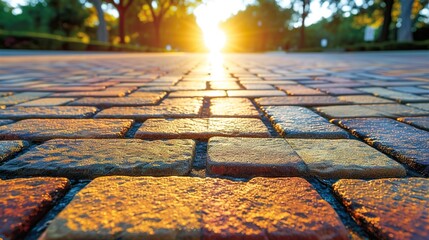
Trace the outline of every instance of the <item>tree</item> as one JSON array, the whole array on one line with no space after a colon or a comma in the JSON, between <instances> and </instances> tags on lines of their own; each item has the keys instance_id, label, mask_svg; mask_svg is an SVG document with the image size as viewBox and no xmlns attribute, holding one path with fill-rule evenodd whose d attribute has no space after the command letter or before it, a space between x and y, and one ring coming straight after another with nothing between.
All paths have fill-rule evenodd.
<instances>
[{"instance_id":1,"label":"tree","mask_svg":"<svg viewBox=\"0 0 429 240\"><path fill-rule=\"evenodd\" d=\"M50 18L49 25L51 33L62 33L67 36L71 36L72 34L77 32L83 28L85 20L89 15L88 9L78 0L46 0L47 6L49 8L52 10L52 17Z\"/></svg>"},{"instance_id":2,"label":"tree","mask_svg":"<svg viewBox=\"0 0 429 240\"><path fill-rule=\"evenodd\" d=\"M390 30L390 26L392 22L392 11L394 3L394 0L384 0L384 1L383 22L381 31L379 37L379 41L384 42L382 41L387 41L389 40Z\"/></svg>"},{"instance_id":3,"label":"tree","mask_svg":"<svg viewBox=\"0 0 429 240\"><path fill-rule=\"evenodd\" d=\"M111 4L115 7L118 12L119 16L119 34L120 42L121 44L125 44L125 26L126 14L129 8L134 1L135 0L105 0L106 2Z\"/></svg>"},{"instance_id":4,"label":"tree","mask_svg":"<svg viewBox=\"0 0 429 240\"><path fill-rule=\"evenodd\" d=\"M301 0L302 2L301 19L300 38L299 48L305 48L306 44L305 31L305 21L310 11L310 0Z\"/></svg>"},{"instance_id":5,"label":"tree","mask_svg":"<svg viewBox=\"0 0 429 240\"><path fill-rule=\"evenodd\" d=\"M109 41L109 37L107 29L107 25L106 21L104 17L104 12L102 8L102 0L93 0L90 2L92 2L97 12L98 23L97 32L97 40L103 42L107 42Z\"/></svg>"},{"instance_id":6,"label":"tree","mask_svg":"<svg viewBox=\"0 0 429 240\"><path fill-rule=\"evenodd\" d=\"M258 0L249 6L244 10L239 12L222 24L222 28L226 30L228 37L228 42L226 48L229 51L238 51L242 52L249 51L259 51L276 50L280 47L286 46L285 37L288 33L288 28L291 21L292 14L292 10L287 8L283 9L276 0Z\"/></svg>"},{"instance_id":7,"label":"tree","mask_svg":"<svg viewBox=\"0 0 429 240\"><path fill-rule=\"evenodd\" d=\"M198 3L200 1L196 0L191 1L185 0L141 0L141 14L143 22L148 22L152 23L154 31L154 46L158 48L162 48L161 29L163 21L168 15L180 12L185 12L190 7Z\"/></svg>"}]
</instances>

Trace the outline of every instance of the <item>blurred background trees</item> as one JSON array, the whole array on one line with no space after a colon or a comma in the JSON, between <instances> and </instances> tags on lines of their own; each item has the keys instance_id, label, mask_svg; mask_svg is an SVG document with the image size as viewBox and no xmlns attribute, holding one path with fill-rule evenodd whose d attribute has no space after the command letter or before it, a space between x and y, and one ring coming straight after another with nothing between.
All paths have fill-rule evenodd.
<instances>
[{"instance_id":1,"label":"blurred background trees","mask_svg":"<svg viewBox=\"0 0 429 240\"><path fill-rule=\"evenodd\" d=\"M429 40L429 0L423 0L282 0L254 0L243 9L220 24L228 38L226 50L243 52L254 51L292 50L308 48L320 48L322 40L327 42L327 47L333 49L364 42L365 31L374 42L388 42L395 41L404 42ZM202 32L192 11L205 0L30 0L18 7L12 7L7 0L0 0L0 30L16 31L51 34L82 39L86 41L98 41L116 44L122 43L137 46L149 46L155 48L182 51L200 51L204 48L202 42ZM313 6L323 6L331 14L315 21L309 21L312 15L321 11ZM225 1L225 8L228 8L228 1Z\"/></svg>"}]
</instances>

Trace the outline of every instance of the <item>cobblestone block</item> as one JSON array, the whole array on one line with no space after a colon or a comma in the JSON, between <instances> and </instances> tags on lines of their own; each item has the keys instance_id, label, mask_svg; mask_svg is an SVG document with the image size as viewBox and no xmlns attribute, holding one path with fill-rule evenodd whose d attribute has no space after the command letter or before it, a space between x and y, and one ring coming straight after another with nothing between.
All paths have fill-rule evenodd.
<instances>
[{"instance_id":1,"label":"cobblestone block","mask_svg":"<svg viewBox=\"0 0 429 240\"><path fill-rule=\"evenodd\" d=\"M429 239L429 180L424 178L407 178L401 179L393 178L391 179L382 179L366 181L360 180L341 180L333 185L335 194L340 198L347 209L355 219L378 239Z\"/></svg>"},{"instance_id":2,"label":"cobblestone block","mask_svg":"<svg viewBox=\"0 0 429 240\"><path fill-rule=\"evenodd\" d=\"M10 124L14 122L13 120L4 119L0 119L0 126Z\"/></svg>"},{"instance_id":3,"label":"cobblestone block","mask_svg":"<svg viewBox=\"0 0 429 240\"><path fill-rule=\"evenodd\" d=\"M429 111L420 110L415 108L399 104L376 104L372 105L365 105L364 107L377 111L383 112L386 116L391 117L412 116L416 116L429 115Z\"/></svg>"},{"instance_id":4,"label":"cobblestone block","mask_svg":"<svg viewBox=\"0 0 429 240\"><path fill-rule=\"evenodd\" d=\"M429 116L424 116L420 117L412 117L398 118L398 121L404 122L408 124L410 124L416 127L429 131Z\"/></svg>"},{"instance_id":5,"label":"cobblestone block","mask_svg":"<svg viewBox=\"0 0 429 240\"><path fill-rule=\"evenodd\" d=\"M131 126L134 120L99 119L28 119L26 120L22 120L6 126L0 126L0 139L20 139L38 141L43 141L56 138L123 138L125 134Z\"/></svg>"},{"instance_id":6,"label":"cobblestone block","mask_svg":"<svg viewBox=\"0 0 429 240\"><path fill-rule=\"evenodd\" d=\"M195 144L192 140L145 141L137 139L57 139L48 141L43 144L32 149L20 156L11 160L0 166L0 173L9 176L47 176L66 177L72 179L91 179L102 176L116 175L133 176L143 176L147 175L154 176L185 175L190 172Z\"/></svg>"},{"instance_id":7,"label":"cobblestone block","mask_svg":"<svg viewBox=\"0 0 429 240\"><path fill-rule=\"evenodd\" d=\"M321 88L320 90L327 93L327 94L334 95L359 95L363 94L362 92L352 88L345 88L339 87L337 88Z\"/></svg>"},{"instance_id":8,"label":"cobblestone block","mask_svg":"<svg viewBox=\"0 0 429 240\"><path fill-rule=\"evenodd\" d=\"M407 164L416 170L420 171L424 174L429 175L429 140L429 132L421 130L406 124L398 122L394 120L385 118L365 118L361 119L340 119L333 121L347 129L357 136L365 140L367 143Z\"/></svg>"},{"instance_id":9,"label":"cobblestone block","mask_svg":"<svg viewBox=\"0 0 429 240\"><path fill-rule=\"evenodd\" d=\"M27 102L22 103L17 105L18 106L55 106L64 105L74 100L74 98L40 98L42 99L38 99Z\"/></svg>"},{"instance_id":10,"label":"cobblestone block","mask_svg":"<svg viewBox=\"0 0 429 240\"><path fill-rule=\"evenodd\" d=\"M275 90L276 88L269 84L258 84L246 83L242 83L243 86L248 90Z\"/></svg>"},{"instance_id":11,"label":"cobblestone block","mask_svg":"<svg viewBox=\"0 0 429 240\"><path fill-rule=\"evenodd\" d=\"M374 94L375 96L379 96L394 100L400 102L410 103L415 102L429 102L429 98L424 97L412 94L395 91L379 87L374 87L372 88L358 88L359 91L361 91Z\"/></svg>"},{"instance_id":12,"label":"cobblestone block","mask_svg":"<svg viewBox=\"0 0 429 240\"><path fill-rule=\"evenodd\" d=\"M255 107L249 99L243 98L211 98L210 101L210 116L215 117L259 117L259 113Z\"/></svg>"},{"instance_id":13,"label":"cobblestone block","mask_svg":"<svg viewBox=\"0 0 429 240\"><path fill-rule=\"evenodd\" d=\"M413 103L411 104L406 104L409 106L420 109L427 111L429 111L429 103Z\"/></svg>"},{"instance_id":14,"label":"cobblestone block","mask_svg":"<svg viewBox=\"0 0 429 240\"><path fill-rule=\"evenodd\" d=\"M24 148L28 146L28 143L25 141L0 141L0 163L6 159L10 157L20 151Z\"/></svg>"},{"instance_id":15,"label":"cobblestone block","mask_svg":"<svg viewBox=\"0 0 429 240\"><path fill-rule=\"evenodd\" d=\"M123 106L133 106L152 105L157 104L161 99L160 95L156 96L150 97L135 97L137 96L129 97L119 97L97 98L93 98L85 97L87 98L82 98L69 104L69 105L76 106L98 106L102 107Z\"/></svg>"},{"instance_id":16,"label":"cobblestone block","mask_svg":"<svg viewBox=\"0 0 429 240\"><path fill-rule=\"evenodd\" d=\"M65 194L69 187L69 183L67 179L61 178L30 178L24 179L0 180L0 239L23 239L25 235L38 221L55 203L60 198Z\"/></svg>"},{"instance_id":17,"label":"cobblestone block","mask_svg":"<svg viewBox=\"0 0 429 240\"><path fill-rule=\"evenodd\" d=\"M18 93L10 96L2 97L0 99L0 105L13 105L25 102L43 97L50 95L52 93L38 92L25 92L21 93Z\"/></svg>"},{"instance_id":18,"label":"cobblestone block","mask_svg":"<svg viewBox=\"0 0 429 240\"><path fill-rule=\"evenodd\" d=\"M211 174L220 175L225 175L237 177L268 176L305 176L307 168L301 159L290 146L286 143L284 139L276 138L232 138L214 137L209 140L208 149L207 169Z\"/></svg>"},{"instance_id":19,"label":"cobblestone block","mask_svg":"<svg viewBox=\"0 0 429 240\"><path fill-rule=\"evenodd\" d=\"M228 90L241 89L240 85L237 82L233 81L211 81L210 84L210 88L214 90Z\"/></svg>"},{"instance_id":20,"label":"cobblestone block","mask_svg":"<svg viewBox=\"0 0 429 240\"><path fill-rule=\"evenodd\" d=\"M270 106L263 109L278 132L286 138L347 138L349 137L348 133L310 110L302 107L294 106Z\"/></svg>"},{"instance_id":21,"label":"cobblestone block","mask_svg":"<svg viewBox=\"0 0 429 240\"><path fill-rule=\"evenodd\" d=\"M221 90L205 90L203 91L181 91L173 92L169 94L169 97L173 98L174 97L178 97L182 98L187 97L226 97L226 92Z\"/></svg>"},{"instance_id":22,"label":"cobblestone block","mask_svg":"<svg viewBox=\"0 0 429 240\"><path fill-rule=\"evenodd\" d=\"M270 106L292 105L295 106L317 106L332 105L336 105L347 104L344 102L340 101L336 98L331 96L287 96L283 97L267 97L257 98L256 101L259 105Z\"/></svg>"},{"instance_id":23,"label":"cobblestone block","mask_svg":"<svg viewBox=\"0 0 429 240\"><path fill-rule=\"evenodd\" d=\"M146 239L227 239L310 238L347 239L347 231L334 210L317 193L308 182L299 178L284 178L276 179L256 178L246 183L220 179L171 177L167 178L133 178L117 176L98 178L85 187L61 213L53 221L41 239L48 240L70 238L88 238L113 239L119 236L125 239L131 238ZM91 212L91 214L82 214L82 212Z\"/></svg>"},{"instance_id":24,"label":"cobblestone block","mask_svg":"<svg viewBox=\"0 0 429 240\"><path fill-rule=\"evenodd\" d=\"M338 140L316 139L288 139L287 141L303 160L308 167L311 174L324 178L376 178L399 177L404 177L406 173L405 169L398 163L385 155L365 144L356 140Z\"/></svg>"},{"instance_id":25,"label":"cobblestone block","mask_svg":"<svg viewBox=\"0 0 429 240\"><path fill-rule=\"evenodd\" d=\"M277 88L284 91L289 95L294 95L298 96L303 95L326 95L326 94L318 90L314 89L301 85L276 85Z\"/></svg>"},{"instance_id":26,"label":"cobblestone block","mask_svg":"<svg viewBox=\"0 0 429 240\"><path fill-rule=\"evenodd\" d=\"M214 136L237 137L269 137L268 130L260 119L246 118L199 118L197 119L150 119L144 122L135 135L136 138L151 139L189 138L194 139L207 139Z\"/></svg>"},{"instance_id":27,"label":"cobblestone block","mask_svg":"<svg viewBox=\"0 0 429 240\"><path fill-rule=\"evenodd\" d=\"M387 115L387 114L382 112L378 110L367 108L363 105L348 105L346 106L332 106L320 107L316 108L317 111L330 118L347 118L372 117L383 117Z\"/></svg>"},{"instance_id":28,"label":"cobblestone block","mask_svg":"<svg viewBox=\"0 0 429 240\"><path fill-rule=\"evenodd\" d=\"M338 99L341 101L357 104L379 104L396 103L392 100L390 100L377 97L369 95L351 95L349 96L338 96Z\"/></svg>"},{"instance_id":29,"label":"cobblestone block","mask_svg":"<svg viewBox=\"0 0 429 240\"><path fill-rule=\"evenodd\" d=\"M198 117L199 115L203 104L197 105L192 104L186 105L170 105L162 104L158 106L125 107L114 107L103 110L94 117L99 118L129 118L133 119L142 120L150 118L175 118Z\"/></svg>"},{"instance_id":30,"label":"cobblestone block","mask_svg":"<svg viewBox=\"0 0 429 240\"><path fill-rule=\"evenodd\" d=\"M283 92L278 90L228 90L227 93L229 97L244 97L253 98L257 97L274 96L284 96L287 94Z\"/></svg>"},{"instance_id":31,"label":"cobblestone block","mask_svg":"<svg viewBox=\"0 0 429 240\"><path fill-rule=\"evenodd\" d=\"M85 118L90 117L95 114L98 108L91 107L67 106L42 106L38 107L12 107L0 110L0 118L14 119L37 118Z\"/></svg>"}]
</instances>

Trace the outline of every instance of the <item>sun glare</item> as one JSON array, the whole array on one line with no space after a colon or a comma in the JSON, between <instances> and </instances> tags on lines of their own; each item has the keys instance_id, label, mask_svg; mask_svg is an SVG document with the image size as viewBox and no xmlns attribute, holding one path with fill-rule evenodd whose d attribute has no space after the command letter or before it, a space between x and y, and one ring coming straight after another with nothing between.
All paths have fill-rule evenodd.
<instances>
[{"instance_id":1,"label":"sun glare","mask_svg":"<svg viewBox=\"0 0 429 240\"><path fill-rule=\"evenodd\" d=\"M220 52L224 47L226 43L226 35L221 29L217 28L209 30L210 29L204 30L203 31L204 37L204 41L206 46L210 52Z\"/></svg>"},{"instance_id":2,"label":"sun glare","mask_svg":"<svg viewBox=\"0 0 429 240\"><path fill-rule=\"evenodd\" d=\"M227 40L226 34L220 29L219 24L224 20L230 16L230 12L226 11L225 6L225 1L219 1L213 0L211 1L207 1L196 8L195 13L197 20L198 24L202 30L204 37L204 42L208 50L212 53L216 52L220 52L225 47Z\"/></svg>"}]
</instances>

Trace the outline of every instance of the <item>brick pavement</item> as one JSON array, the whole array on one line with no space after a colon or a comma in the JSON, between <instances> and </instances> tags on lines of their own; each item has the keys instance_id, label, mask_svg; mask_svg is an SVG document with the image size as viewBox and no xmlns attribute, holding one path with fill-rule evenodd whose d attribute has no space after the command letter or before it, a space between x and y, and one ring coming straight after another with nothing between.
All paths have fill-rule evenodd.
<instances>
[{"instance_id":1,"label":"brick pavement","mask_svg":"<svg viewBox=\"0 0 429 240\"><path fill-rule=\"evenodd\" d=\"M428 180L429 170L429 52L402 52L396 53L333 54L266 54L226 55L218 59L199 54L145 54L61 55L32 57L0 57L0 239L286 239L429 239L429 210Z\"/></svg>"}]
</instances>

